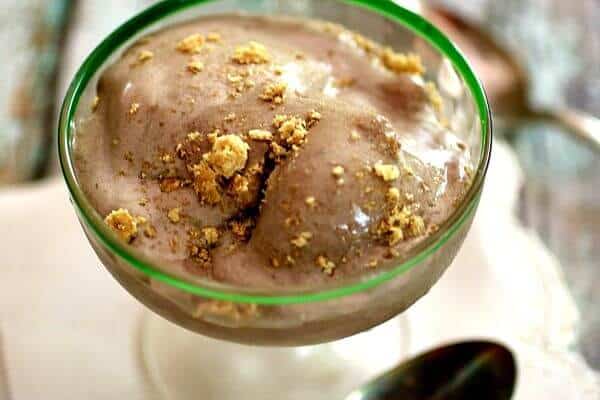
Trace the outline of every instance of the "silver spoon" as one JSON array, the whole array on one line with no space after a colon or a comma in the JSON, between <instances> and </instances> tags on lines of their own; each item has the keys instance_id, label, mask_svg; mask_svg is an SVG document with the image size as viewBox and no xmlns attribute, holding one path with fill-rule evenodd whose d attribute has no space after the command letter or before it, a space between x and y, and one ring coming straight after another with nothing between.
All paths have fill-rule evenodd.
<instances>
[{"instance_id":1,"label":"silver spoon","mask_svg":"<svg viewBox=\"0 0 600 400\"><path fill-rule=\"evenodd\" d=\"M464 400L468 399L509 400L513 394L516 378L516 365L512 353L505 347L496 343L485 341L468 341L440 347L409 360L378 377L347 396L345 400Z\"/></svg>"},{"instance_id":2,"label":"silver spoon","mask_svg":"<svg viewBox=\"0 0 600 400\"><path fill-rule=\"evenodd\" d=\"M568 108L552 109L543 109L533 108L528 100L529 78L522 66L512 54L484 30L454 13L442 7L432 5L424 7L423 14L449 36L465 54L483 83L490 101L493 113L501 117L510 127L524 120L538 120L555 123L596 150L600 152L600 119L577 110Z\"/></svg>"}]
</instances>

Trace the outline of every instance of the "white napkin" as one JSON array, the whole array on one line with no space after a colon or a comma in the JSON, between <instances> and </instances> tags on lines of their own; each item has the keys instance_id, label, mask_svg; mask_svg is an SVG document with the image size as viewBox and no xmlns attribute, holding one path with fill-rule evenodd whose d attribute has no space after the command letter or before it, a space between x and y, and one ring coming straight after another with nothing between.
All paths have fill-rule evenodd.
<instances>
[{"instance_id":1,"label":"white napkin","mask_svg":"<svg viewBox=\"0 0 600 400\"><path fill-rule=\"evenodd\" d=\"M149 399L151 392L138 358L137 331L143 308L117 284L97 259L85 238L70 204L63 181L55 178L41 184L0 191L0 220L2 224L0 288L0 331L3 341L9 384L13 399ZM476 337L497 339L509 345L517 354L521 373L516 396L518 400L599 399L600 384L595 375L576 354L568 352L577 324L577 312L561 278L559 265L534 236L520 227L512 214L521 175L510 150L497 142L480 208L471 231L455 262L432 291L408 311L411 352L417 352L446 341ZM290 382L281 382L283 392Z\"/></svg>"}]
</instances>

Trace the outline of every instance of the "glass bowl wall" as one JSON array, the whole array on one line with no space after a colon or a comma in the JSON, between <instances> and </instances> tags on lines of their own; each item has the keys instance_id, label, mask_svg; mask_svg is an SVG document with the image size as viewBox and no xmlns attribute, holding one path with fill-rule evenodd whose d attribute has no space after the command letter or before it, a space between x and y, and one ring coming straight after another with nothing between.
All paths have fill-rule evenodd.
<instances>
[{"instance_id":1,"label":"glass bowl wall","mask_svg":"<svg viewBox=\"0 0 600 400\"><path fill-rule=\"evenodd\" d=\"M77 73L65 99L59 127L59 147L61 163L76 211L90 243L108 270L131 294L155 312L177 324L198 333L235 342L268 345L307 345L339 339L373 327L402 312L428 291L453 260L469 228L476 209L483 183L491 147L491 122L483 89L460 53L441 33L422 18L388 1L294 0L195 0L191 1L164 1L148 9L121 26L96 48ZM400 259L376 269L372 273L338 285L298 290L283 288L277 292L230 286L199 278L191 279L163 269L118 240L105 225L78 185L72 158L73 143L79 119L84 118L95 95L98 77L132 42L149 33L173 24L211 14L233 12L309 17L340 23L396 50L420 54L427 69L426 78L437 83L445 103L445 113L458 136L470 146L473 163L476 167L471 188L450 218L433 234Z\"/></svg>"}]
</instances>

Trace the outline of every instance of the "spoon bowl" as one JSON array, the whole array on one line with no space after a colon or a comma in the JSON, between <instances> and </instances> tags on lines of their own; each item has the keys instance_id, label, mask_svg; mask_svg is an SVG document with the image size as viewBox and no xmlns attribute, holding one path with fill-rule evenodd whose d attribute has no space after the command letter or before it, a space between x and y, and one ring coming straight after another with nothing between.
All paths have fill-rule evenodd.
<instances>
[{"instance_id":1,"label":"spoon bowl","mask_svg":"<svg viewBox=\"0 0 600 400\"><path fill-rule=\"evenodd\" d=\"M507 400L511 398L514 390L517 371L513 355L504 345L486 341L468 341L439 347L402 363L395 368L383 374L348 396L345 400L449 400L470 399Z\"/></svg>"}]
</instances>

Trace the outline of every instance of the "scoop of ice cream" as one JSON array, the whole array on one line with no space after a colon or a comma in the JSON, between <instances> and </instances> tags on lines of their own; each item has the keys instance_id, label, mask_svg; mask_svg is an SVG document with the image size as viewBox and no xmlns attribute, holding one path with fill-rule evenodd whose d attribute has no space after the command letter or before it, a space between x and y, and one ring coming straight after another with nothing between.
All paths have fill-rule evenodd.
<instances>
[{"instance_id":1,"label":"scoop of ice cream","mask_svg":"<svg viewBox=\"0 0 600 400\"><path fill-rule=\"evenodd\" d=\"M360 273L381 264L385 257L399 257L423 238L448 216L468 184L462 169L467 149L451 145L457 142L439 121L431 86L424 83L418 57L401 55L335 26L310 21L220 15L162 30L137 42L101 74L92 113L81 118L76 137L76 162L78 181L101 215L108 215L114 210L126 210L136 221L139 233L130 244L168 267L248 286L318 283ZM427 152L444 155L443 165L432 165L423 155Z\"/></svg>"}]
</instances>

